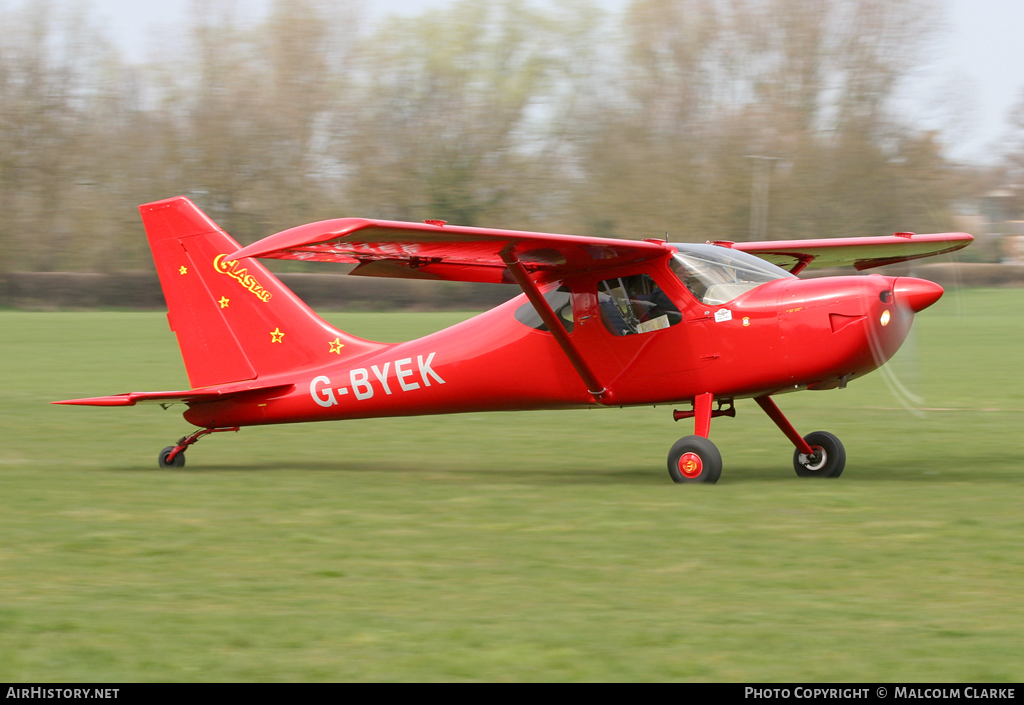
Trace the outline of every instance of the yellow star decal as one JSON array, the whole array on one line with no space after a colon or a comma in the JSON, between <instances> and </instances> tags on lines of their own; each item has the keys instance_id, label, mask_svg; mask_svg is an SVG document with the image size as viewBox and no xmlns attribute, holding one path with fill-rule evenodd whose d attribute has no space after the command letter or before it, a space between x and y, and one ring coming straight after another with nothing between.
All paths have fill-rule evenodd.
<instances>
[{"instance_id":1,"label":"yellow star decal","mask_svg":"<svg viewBox=\"0 0 1024 705\"><path fill-rule=\"evenodd\" d=\"M179 270L179 274L183 275L187 274L187 267L183 266L180 266Z\"/></svg>"},{"instance_id":2,"label":"yellow star decal","mask_svg":"<svg viewBox=\"0 0 1024 705\"><path fill-rule=\"evenodd\" d=\"M340 343L340 338L337 338L333 341L329 342L330 349L329 353L336 353L340 354L344 344Z\"/></svg>"},{"instance_id":3,"label":"yellow star decal","mask_svg":"<svg viewBox=\"0 0 1024 705\"><path fill-rule=\"evenodd\" d=\"M229 303L229 299L225 297L222 296L218 303L219 303L221 309L228 307Z\"/></svg>"},{"instance_id":4,"label":"yellow star decal","mask_svg":"<svg viewBox=\"0 0 1024 705\"><path fill-rule=\"evenodd\" d=\"M280 331L278 326L274 331L270 332L270 334L272 337L272 343L282 343L283 339L284 333Z\"/></svg>"}]
</instances>

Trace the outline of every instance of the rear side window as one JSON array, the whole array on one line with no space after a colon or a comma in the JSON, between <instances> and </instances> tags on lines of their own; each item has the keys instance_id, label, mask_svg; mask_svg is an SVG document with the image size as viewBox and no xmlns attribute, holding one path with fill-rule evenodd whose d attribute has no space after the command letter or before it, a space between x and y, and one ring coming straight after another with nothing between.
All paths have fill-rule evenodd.
<instances>
[{"instance_id":1,"label":"rear side window","mask_svg":"<svg viewBox=\"0 0 1024 705\"><path fill-rule=\"evenodd\" d=\"M568 333L573 331L574 322L571 301L571 294L568 287L562 286L543 295ZM516 320L528 326L544 332L549 330L535 309L532 303L528 302L518 307L514 315Z\"/></svg>"},{"instance_id":2,"label":"rear side window","mask_svg":"<svg viewBox=\"0 0 1024 705\"><path fill-rule=\"evenodd\" d=\"M626 277L604 280L598 284L598 300L604 325L616 336L623 336L645 333L667 328L682 321L682 315L676 306L648 274L639 274Z\"/></svg>"}]
</instances>

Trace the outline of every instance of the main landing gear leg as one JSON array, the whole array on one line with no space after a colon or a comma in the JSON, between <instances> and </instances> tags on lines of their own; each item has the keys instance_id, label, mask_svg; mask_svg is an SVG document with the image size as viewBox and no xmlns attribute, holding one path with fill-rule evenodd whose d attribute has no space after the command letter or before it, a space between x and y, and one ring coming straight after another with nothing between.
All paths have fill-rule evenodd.
<instances>
[{"instance_id":1,"label":"main landing gear leg","mask_svg":"<svg viewBox=\"0 0 1024 705\"><path fill-rule=\"evenodd\" d=\"M720 453L717 448L708 438L712 415L727 415L720 409L716 412L712 411L713 394L705 393L695 397L693 412L674 412L675 421L693 415L695 422L695 434L682 438L674 444L668 456L668 473L675 483L704 483L713 484L719 479L722 469L722 461Z\"/></svg>"},{"instance_id":2,"label":"main landing gear leg","mask_svg":"<svg viewBox=\"0 0 1024 705\"><path fill-rule=\"evenodd\" d=\"M239 431L239 427L226 427L224 428L210 428L202 429L190 435L180 438L176 445L164 448L159 454L158 459L158 463L161 468L180 468L185 466L185 450L204 436L211 433L222 432L235 432Z\"/></svg>"},{"instance_id":3,"label":"main landing gear leg","mask_svg":"<svg viewBox=\"0 0 1024 705\"><path fill-rule=\"evenodd\" d=\"M844 447L837 437L830 433L822 431L813 432L802 438L770 397L765 396L754 398L757 403L795 446L794 459L794 469L799 477L823 477L834 478L840 476L845 466L846 456Z\"/></svg>"}]
</instances>

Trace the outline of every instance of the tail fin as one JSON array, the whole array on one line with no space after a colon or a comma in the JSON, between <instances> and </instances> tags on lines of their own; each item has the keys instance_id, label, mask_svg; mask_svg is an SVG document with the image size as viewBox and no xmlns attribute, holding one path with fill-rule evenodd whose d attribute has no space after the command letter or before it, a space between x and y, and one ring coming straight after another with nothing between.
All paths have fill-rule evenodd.
<instances>
[{"instance_id":1,"label":"tail fin","mask_svg":"<svg viewBox=\"0 0 1024 705\"><path fill-rule=\"evenodd\" d=\"M195 388L265 377L290 370L324 364L384 346L351 336L327 324L256 260L225 261L225 255L238 251L240 245L184 196L139 206L168 308L168 319L172 330L176 333L190 383Z\"/></svg>"}]
</instances>

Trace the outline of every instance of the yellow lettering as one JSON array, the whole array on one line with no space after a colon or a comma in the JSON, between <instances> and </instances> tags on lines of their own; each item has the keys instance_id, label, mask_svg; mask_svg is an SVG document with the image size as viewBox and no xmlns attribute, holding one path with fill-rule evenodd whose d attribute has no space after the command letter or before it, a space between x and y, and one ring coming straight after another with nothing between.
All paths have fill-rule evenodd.
<instances>
[{"instance_id":1,"label":"yellow lettering","mask_svg":"<svg viewBox=\"0 0 1024 705\"><path fill-rule=\"evenodd\" d=\"M271 298L271 294L263 288L256 278L248 274L247 268L239 269L237 260L224 261L225 254L219 254L214 258L213 263L215 270L220 273L225 274L235 279L245 288L251 292L262 301L267 302Z\"/></svg>"},{"instance_id":2,"label":"yellow lettering","mask_svg":"<svg viewBox=\"0 0 1024 705\"><path fill-rule=\"evenodd\" d=\"M228 273L229 267L236 264L236 262L232 260L224 263L223 258L227 255L223 254L219 254L213 261L215 269L219 272L224 273Z\"/></svg>"}]
</instances>

